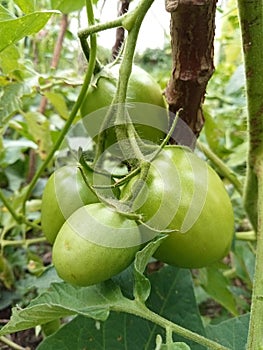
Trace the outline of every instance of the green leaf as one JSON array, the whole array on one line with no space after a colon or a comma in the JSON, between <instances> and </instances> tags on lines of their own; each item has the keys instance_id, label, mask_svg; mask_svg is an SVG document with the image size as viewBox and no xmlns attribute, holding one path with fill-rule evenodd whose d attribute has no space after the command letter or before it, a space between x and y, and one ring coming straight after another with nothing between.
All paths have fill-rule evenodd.
<instances>
[{"instance_id":1,"label":"green leaf","mask_svg":"<svg viewBox=\"0 0 263 350\"><path fill-rule=\"evenodd\" d=\"M28 129L30 133L33 137L35 141L39 148L39 154L42 159L45 159L47 155L51 149L53 144L52 142L50 130L50 125L49 121L45 116L40 113L36 112L29 112L24 115L24 116L26 120Z\"/></svg>"},{"instance_id":2,"label":"green leaf","mask_svg":"<svg viewBox=\"0 0 263 350\"><path fill-rule=\"evenodd\" d=\"M106 320L109 314L110 307L114 305L118 305L124 302L125 304L125 299L122 295L118 286L111 281L108 281L102 284L88 287L77 287L64 283L53 283L50 288L40 296L32 301L27 308L23 309L16 307L12 309L12 317L8 324L3 327L0 331L0 335L11 333L37 326L37 325L46 323L59 318L70 316L78 314L87 316L99 320Z\"/></svg>"},{"instance_id":3,"label":"green leaf","mask_svg":"<svg viewBox=\"0 0 263 350\"><path fill-rule=\"evenodd\" d=\"M122 312L111 312L109 318L104 322L98 321L82 316L78 316L54 334L46 338L36 350L80 350L84 349L95 350L120 350L124 349L129 350L155 350L157 334L165 339L166 335L164 329L146 320L136 316ZM204 335L204 330L197 306L195 300L191 275L189 271L184 269L177 269L170 267L165 267L159 271L150 275L149 278L152 283L152 289L150 297L150 305L155 312L172 321ZM205 350L203 347L196 343L181 338L174 334L173 341L177 347L171 349L182 350L186 350L190 348L193 350Z\"/></svg>"},{"instance_id":4,"label":"green leaf","mask_svg":"<svg viewBox=\"0 0 263 350\"><path fill-rule=\"evenodd\" d=\"M207 336L211 339L216 341L220 341L221 344L227 347L232 350L245 350L246 348L247 337L249 324L249 314L247 314L239 317L233 318L223 322L217 325L210 325L206 327Z\"/></svg>"},{"instance_id":5,"label":"green leaf","mask_svg":"<svg viewBox=\"0 0 263 350\"><path fill-rule=\"evenodd\" d=\"M63 119L67 119L69 115L68 109L64 98L62 94L57 93L53 92L45 92L44 96L45 95L54 107L58 113Z\"/></svg>"},{"instance_id":6,"label":"green leaf","mask_svg":"<svg viewBox=\"0 0 263 350\"><path fill-rule=\"evenodd\" d=\"M13 45L11 45L2 52L0 54L0 62L1 68L4 74L8 74L20 68L21 65L19 61L20 57L20 54L18 48ZM0 84L0 85L4 85L5 84Z\"/></svg>"},{"instance_id":7,"label":"green leaf","mask_svg":"<svg viewBox=\"0 0 263 350\"><path fill-rule=\"evenodd\" d=\"M60 11L65 14L76 11L82 9L85 5L85 0L74 0L76 1L68 0L51 0L51 5L53 9L56 9Z\"/></svg>"},{"instance_id":8,"label":"green leaf","mask_svg":"<svg viewBox=\"0 0 263 350\"><path fill-rule=\"evenodd\" d=\"M183 327L191 330L201 335L205 336L205 332L202 321L196 301L191 273L188 269L181 269L169 266L166 266L157 272L149 275L149 279L151 283L152 289L149 299L147 301L147 306L156 313ZM184 342L188 344L192 350L204 350L205 347L176 335L174 335L172 340L179 342ZM155 334L161 334L164 339L165 333L156 324L151 327L150 339L148 341L155 341Z\"/></svg>"},{"instance_id":9,"label":"green leaf","mask_svg":"<svg viewBox=\"0 0 263 350\"><path fill-rule=\"evenodd\" d=\"M29 13L34 11L35 7L34 4L34 0L15 0L15 2L25 14Z\"/></svg>"},{"instance_id":10,"label":"green leaf","mask_svg":"<svg viewBox=\"0 0 263 350\"><path fill-rule=\"evenodd\" d=\"M9 46L14 44L20 40L25 37L36 33L45 26L47 22L54 13L59 13L56 11L44 11L42 12L35 12L16 19L7 20L0 22L0 35L1 39L0 46L0 52Z\"/></svg>"},{"instance_id":11,"label":"green leaf","mask_svg":"<svg viewBox=\"0 0 263 350\"><path fill-rule=\"evenodd\" d=\"M5 153L3 160L1 163L5 166L9 165L14 163L22 157L22 153L26 150L30 148L35 149L37 149L37 145L33 142L29 140L24 139L14 140L8 140L8 139L3 142Z\"/></svg>"},{"instance_id":12,"label":"green leaf","mask_svg":"<svg viewBox=\"0 0 263 350\"><path fill-rule=\"evenodd\" d=\"M134 292L134 296L135 298L143 303L146 301L149 296L151 287L150 284L149 280L145 277L144 272L149 260L152 256L161 243L161 240L165 238L164 236L163 236L154 241L151 241L146 247L138 252L137 252L134 264L134 275L135 279Z\"/></svg>"},{"instance_id":13,"label":"green leaf","mask_svg":"<svg viewBox=\"0 0 263 350\"><path fill-rule=\"evenodd\" d=\"M177 342L168 344L164 344L161 336L159 335L157 335L156 340L156 345L155 350L191 350L189 346L186 344L181 342Z\"/></svg>"},{"instance_id":14,"label":"green leaf","mask_svg":"<svg viewBox=\"0 0 263 350\"><path fill-rule=\"evenodd\" d=\"M191 349L187 344L180 342L176 342L171 344L166 345L168 344L163 344L160 349L161 350L191 350Z\"/></svg>"},{"instance_id":15,"label":"green leaf","mask_svg":"<svg viewBox=\"0 0 263 350\"><path fill-rule=\"evenodd\" d=\"M207 142L209 146L215 153L219 155L227 151L224 144L222 144L222 140L224 140L224 131L220 128L219 127L213 118L210 114L207 109L204 110L205 114L205 119L204 130Z\"/></svg>"},{"instance_id":16,"label":"green leaf","mask_svg":"<svg viewBox=\"0 0 263 350\"><path fill-rule=\"evenodd\" d=\"M12 18L17 18L13 15L15 14L13 14L4 7L1 4L0 7L0 21L3 21L8 20Z\"/></svg>"},{"instance_id":17,"label":"green leaf","mask_svg":"<svg viewBox=\"0 0 263 350\"><path fill-rule=\"evenodd\" d=\"M218 268L211 266L213 267L208 267L200 270L200 278L202 286L204 289L210 296L224 307L231 313L236 316L238 315L237 305L234 297L229 288L229 281L222 273Z\"/></svg>"},{"instance_id":18,"label":"green leaf","mask_svg":"<svg viewBox=\"0 0 263 350\"><path fill-rule=\"evenodd\" d=\"M24 84L20 83L13 83L9 85L8 85L3 88L3 93L0 100L0 128L4 126L12 115L14 113L21 108L21 99L25 94L29 93L28 87Z\"/></svg>"}]
</instances>

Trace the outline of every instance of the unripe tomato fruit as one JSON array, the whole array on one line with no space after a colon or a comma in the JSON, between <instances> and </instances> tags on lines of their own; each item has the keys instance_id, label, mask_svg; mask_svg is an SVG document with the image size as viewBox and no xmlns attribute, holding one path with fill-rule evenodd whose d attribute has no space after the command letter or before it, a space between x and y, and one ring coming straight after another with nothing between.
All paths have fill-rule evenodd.
<instances>
[{"instance_id":1,"label":"unripe tomato fruit","mask_svg":"<svg viewBox=\"0 0 263 350\"><path fill-rule=\"evenodd\" d=\"M98 283L106 280L117 274L130 265L134 258L136 253L140 249L141 241L141 237L139 229L135 221L127 219L126 217L100 203L95 203L80 208L71 215L63 225L58 234L53 247L53 262L59 276L65 281L75 285L86 286Z\"/></svg>"},{"instance_id":2,"label":"unripe tomato fruit","mask_svg":"<svg viewBox=\"0 0 263 350\"><path fill-rule=\"evenodd\" d=\"M49 178L43 192L41 212L41 219L42 229L45 236L50 243L53 244L58 233L58 232L63 224L70 215L79 208L87 204L99 202L97 195L88 187L84 180L80 171L77 166L67 165L56 170ZM102 183L109 184L109 178L100 174L96 174L96 177L91 171L88 177L92 184L96 178L96 183ZM117 194L118 190L113 193Z\"/></svg>"},{"instance_id":3,"label":"unripe tomato fruit","mask_svg":"<svg viewBox=\"0 0 263 350\"><path fill-rule=\"evenodd\" d=\"M165 135L168 125L168 117L166 105L161 89L157 82L145 71L136 65L133 65L132 72L130 76L127 92L126 107L133 122L137 132L142 139L150 141L154 143L160 144ZM104 107L110 106L116 92L117 82L119 74L120 64L116 64L110 67L106 66L94 77L94 82L89 89L86 98L83 102L80 111L86 128L91 137L95 139L99 132L106 113L106 109L98 110ZM116 136L112 126L108 131L106 145L108 147L116 142Z\"/></svg>"},{"instance_id":4,"label":"unripe tomato fruit","mask_svg":"<svg viewBox=\"0 0 263 350\"><path fill-rule=\"evenodd\" d=\"M224 257L229 251L233 237L234 219L232 206L228 195L222 182L216 172L204 161L199 158L192 152L186 148L177 146L166 146L152 163L145 183L139 195L135 200L133 205L135 210L144 215L144 221L150 226L162 230L166 229L173 230L158 248L154 255L157 259L174 266L186 268L198 268L210 265ZM124 188L122 195L129 193L138 178L136 175Z\"/></svg>"}]
</instances>

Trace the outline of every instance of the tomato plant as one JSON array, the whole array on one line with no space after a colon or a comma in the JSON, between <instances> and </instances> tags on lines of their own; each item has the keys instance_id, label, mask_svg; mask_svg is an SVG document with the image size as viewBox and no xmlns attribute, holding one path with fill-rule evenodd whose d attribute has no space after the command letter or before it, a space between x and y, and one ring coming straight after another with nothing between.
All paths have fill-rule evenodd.
<instances>
[{"instance_id":1,"label":"tomato plant","mask_svg":"<svg viewBox=\"0 0 263 350\"><path fill-rule=\"evenodd\" d=\"M105 206L100 203L95 203L80 208L73 213L64 224L57 235L53 248L53 263L60 277L66 281L73 284L85 286L105 281L123 270L131 263L140 247L141 243L140 231L135 221L128 219L114 210Z\"/></svg>"},{"instance_id":2,"label":"tomato plant","mask_svg":"<svg viewBox=\"0 0 263 350\"><path fill-rule=\"evenodd\" d=\"M229 251L233 237L234 223L233 209L228 195L220 179L214 170L187 148L176 146L166 146L152 163L143 188L133 203L135 210L143 214L144 220L148 225L160 230L165 229L173 230L164 241L155 253L156 258L169 264L181 267L194 268L206 266L224 257ZM137 174L126 186L123 191L123 196L131 192L139 177Z\"/></svg>"},{"instance_id":3,"label":"tomato plant","mask_svg":"<svg viewBox=\"0 0 263 350\"><path fill-rule=\"evenodd\" d=\"M134 64L132 70L127 89L126 110L129 114L137 132L142 139L148 141L159 144L164 137L168 126L168 117L166 105L161 89L157 82L145 71ZM109 107L112 102L116 92L118 78L119 74L120 64L113 64L115 65L106 66L95 76L81 107L81 114L86 128L92 137L96 139L108 109L102 107ZM106 127L110 130L107 131L106 148L117 142L115 132L113 128L114 120Z\"/></svg>"},{"instance_id":4,"label":"tomato plant","mask_svg":"<svg viewBox=\"0 0 263 350\"><path fill-rule=\"evenodd\" d=\"M43 232L50 243L54 243L56 237L61 227L68 217L76 210L86 204L94 203L99 201L97 194L106 196L110 195L114 196L114 193L118 196L118 188L113 192L105 190L99 192L91 189L89 185L84 180L81 171L77 166L72 165L68 165L58 169L52 174L48 180L43 193L41 213L41 220ZM85 173L90 184L98 184L111 182L111 178L105 175L94 173L91 170Z\"/></svg>"}]
</instances>

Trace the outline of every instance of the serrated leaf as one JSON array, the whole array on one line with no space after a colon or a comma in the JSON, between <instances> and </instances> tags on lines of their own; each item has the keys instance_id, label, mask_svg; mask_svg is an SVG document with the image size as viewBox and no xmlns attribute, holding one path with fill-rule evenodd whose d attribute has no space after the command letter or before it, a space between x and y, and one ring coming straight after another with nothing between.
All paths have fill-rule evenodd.
<instances>
[{"instance_id":1,"label":"serrated leaf","mask_svg":"<svg viewBox=\"0 0 263 350\"><path fill-rule=\"evenodd\" d=\"M206 327L207 336L211 339L216 341L220 341L221 344L227 347L232 350L246 350L246 345L248 332L249 322L249 314L248 314L233 318L216 325L210 325Z\"/></svg>"},{"instance_id":2,"label":"serrated leaf","mask_svg":"<svg viewBox=\"0 0 263 350\"><path fill-rule=\"evenodd\" d=\"M34 0L15 0L15 2L25 14L27 14L34 11L35 7L34 4Z\"/></svg>"},{"instance_id":3,"label":"serrated leaf","mask_svg":"<svg viewBox=\"0 0 263 350\"><path fill-rule=\"evenodd\" d=\"M111 312L109 318L104 322L97 321L83 316L78 316L54 334L46 338L39 346L36 350L81 350L85 349L94 350L142 350L154 350L156 343L156 336L160 334L163 339L166 337L164 329L148 321L133 315L119 312ZM191 276L188 270L182 270L169 267L165 267L159 271L150 275L149 278L152 282L151 301L150 306L154 312L160 314L173 322L204 335L204 330L195 300ZM182 347L183 342L193 350L205 350L205 348L198 344L182 338L174 334L173 339L176 345L181 346L180 350L187 350L186 346Z\"/></svg>"},{"instance_id":4,"label":"serrated leaf","mask_svg":"<svg viewBox=\"0 0 263 350\"><path fill-rule=\"evenodd\" d=\"M149 280L145 277L144 272L149 260L152 256L161 243L161 241L166 237L162 236L154 241L151 241L148 245L138 252L137 252L134 264L134 275L135 279L134 292L134 298L144 303L147 299L149 296L150 292L150 288L151 288Z\"/></svg>"},{"instance_id":5,"label":"serrated leaf","mask_svg":"<svg viewBox=\"0 0 263 350\"><path fill-rule=\"evenodd\" d=\"M67 119L69 115L68 109L64 98L62 94L51 92L45 92L44 94L48 99L50 102L54 107L58 113L63 119Z\"/></svg>"},{"instance_id":6,"label":"serrated leaf","mask_svg":"<svg viewBox=\"0 0 263 350\"><path fill-rule=\"evenodd\" d=\"M215 267L210 266L204 269L200 270L200 278L202 286L207 293L215 300L228 310L231 313L236 316L238 315L237 305L234 297L229 288L229 280L223 276L222 272Z\"/></svg>"},{"instance_id":7,"label":"serrated leaf","mask_svg":"<svg viewBox=\"0 0 263 350\"><path fill-rule=\"evenodd\" d=\"M51 5L53 9L57 9L63 13L66 14L79 10L85 6L85 0L75 0L74 2L71 0L51 0Z\"/></svg>"},{"instance_id":8,"label":"serrated leaf","mask_svg":"<svg viewBox=\"0 0 263 350\"><path fill-rule=\"evenodd\" d=\"M0 44L0 52L4 50L7 47L14 44L23 38L30 35L37 33L41 29L42 29L53 14L58 13L57 11L44 11L42 12L35 12L25 16L14 19L7 20L0 22L0 35L1 39Z\"/></svg>"},{"instance_id":9,"label":"serrated leaf","mask_svg":"<svg viewBox=\"0 0 263 350\"><path fill-rule=\"evenodd\" d=\"M127 301L122 295L118 286L111 281L108 281L100 285L96 285L88 287L78 287L70 285L66 283L53 283L50 288L40 296L32 301L27 308L23 309L16 307L12 309L12 316L8 324L5 325L0 331L0 335L7 334L34 327L40 324L43 324L59 318L80 314L99 320L106 320L109 314L110 307L114 305L118 305Z\"/></svg>"}]
</instances>

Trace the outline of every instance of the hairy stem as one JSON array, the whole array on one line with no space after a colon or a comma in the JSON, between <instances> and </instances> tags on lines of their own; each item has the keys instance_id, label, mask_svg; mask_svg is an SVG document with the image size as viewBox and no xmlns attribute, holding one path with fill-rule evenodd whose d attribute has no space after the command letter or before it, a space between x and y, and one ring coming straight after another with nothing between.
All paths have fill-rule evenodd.
<instances>
[{"instance_id":1,"label":"hairy stem","mask_svg":"<svg viewBox=\"0 0 263 350\"><path fill-rule=\"evenodd\" d=\"M247 350L258 350L263 349L263 297L263 276L262 272L263 260L263 95L262 91L263 81L263 9L261 1L254 1L238 0L239 13L242 36L242 41L245 67L248 114L249 147L248 154L246 184L244 196L244 205L250 220L257 234L257 242L256 261L254 281L252 297L251 313L247 346Z\"/></svg>"},{"instance_id":2,"label":"hairy stem","mask_svg":"<svg viewBox=\"0 0 263 350\"><path fill-rule=\"evenodd\" d=\"M133 314L140 317L150 321L160 326L165 329L169 329L169 333L170 331L187 339L191 340L212 350L231 350L215 342L196 333L178 325L170 321L155 313L149 309L143 304L137 301L130 301L131 305L126 303L119 308L112 308L113 311L117 311L126 312L130 314Z\"/></svg>"},{"instance_id":3,"label":"hairy stem","mask_svg":"<svg viewBox=\"0 0 263 350\"><path fill-rule=\"evenodd\" d=\"M243 186L241 182L239 180L234 172L229 168L226 165L214 152L202 143L199 140L197 144L198 147L204 154L218 169L220 174L230 181L233 185L240 195L242 195L243 191Z\"/></svg>"}]
</instances>

